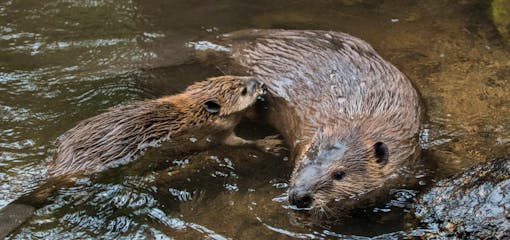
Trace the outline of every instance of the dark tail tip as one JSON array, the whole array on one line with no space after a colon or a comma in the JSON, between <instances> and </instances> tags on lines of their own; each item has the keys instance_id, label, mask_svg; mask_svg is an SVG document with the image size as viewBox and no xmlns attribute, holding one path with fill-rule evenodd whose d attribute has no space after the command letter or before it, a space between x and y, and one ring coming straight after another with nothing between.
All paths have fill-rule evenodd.
<instances>
[{"instance_id":1,"label":"dark tail tip","mask_svg":"<svg viewBox=\"0 0 510 240\"><path fill-rule=\"evenodd\" d=\"M6 206L0 210L0 239L3 239L32 217L36 209L35 207L29 205L17 203L11 203Z\"/></svg>"}]
</instances>

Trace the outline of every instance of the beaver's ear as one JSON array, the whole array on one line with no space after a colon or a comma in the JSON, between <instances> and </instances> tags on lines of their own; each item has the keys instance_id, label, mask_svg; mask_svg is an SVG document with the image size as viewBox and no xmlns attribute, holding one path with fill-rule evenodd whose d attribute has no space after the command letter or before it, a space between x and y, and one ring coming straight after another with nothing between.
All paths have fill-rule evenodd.
<instances>
[{"instance_id":1,"label":"beaver's ear","mask_svg":"<svg viewBox=\"0 0 510 240\"><path fill-rule=\"evenodd\" d=\"M214 114L219 113L221 107L219 103L215 100L213 99L209 99L211 100L207 100L203 105L204 108L207 112L212 113Z\"/></svg>"},{"instance_id":2,"label":"beaver's ear","mask_svg":"<svg viewBox=\"0 0 510 240\"><path fill-rule=\"evenodd\" d=\"M385 165L388 162L389 152L388 148L386 144L382 142L376 142L373 146L375 158L376 158L376 162L381 165Z\"/></svg>"}]
</instances>

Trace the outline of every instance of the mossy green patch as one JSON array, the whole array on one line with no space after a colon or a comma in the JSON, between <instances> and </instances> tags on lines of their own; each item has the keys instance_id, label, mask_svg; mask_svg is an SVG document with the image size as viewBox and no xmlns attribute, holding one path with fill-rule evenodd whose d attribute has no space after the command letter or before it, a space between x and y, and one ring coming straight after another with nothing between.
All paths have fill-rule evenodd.
<instances>
[{"instance_id":1,"label":"mossy green patch","mask_svg":"<svg viewBox=\"0 0 510 240\"><path fill-rule=\"evenodd\" d=\"M492 3L492 15L493 21L496 27L502 36L504 38L508 41L510 41L510 0L493 0Z\"/></svg>"}]
</instances>

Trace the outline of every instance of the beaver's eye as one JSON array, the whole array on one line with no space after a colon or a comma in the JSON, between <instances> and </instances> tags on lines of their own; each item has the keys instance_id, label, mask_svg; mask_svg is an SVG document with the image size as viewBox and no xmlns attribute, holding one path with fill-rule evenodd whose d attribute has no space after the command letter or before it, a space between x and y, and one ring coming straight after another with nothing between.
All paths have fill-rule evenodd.
<instances>
[{"instance_id":1,"label":"beaver's eye","mask_svg":"<svg viewBox=\"0 0 510 240\"><path fill-rule=\"evenodd\" d=\"M333 172L332 177L335 180L342 180L344 178L345 174L345 172L340 170L336 170L338 171Z\"/></svg>"},{"instance_id":2,"label":"beaver's eye","mask_svg":"<svg viewBox=\"0 0 510 240\"><path fill-rule=\"evenodd\" d=\"M208 112L214 114L219 113L221 107L219 103L215 100L207 100L203 105L204 109Z\"/></svg>"},{"instance_id":3,"label":"beaver's eye","mask_svg":"<svg viewBox=\"0 0 510 240\"><path fill-rule=\"evenodd\" d=\"M248 88L244 87L241 93L242 96L245 96L247 93L247 89Z\"/></svg>"}]
</instances>

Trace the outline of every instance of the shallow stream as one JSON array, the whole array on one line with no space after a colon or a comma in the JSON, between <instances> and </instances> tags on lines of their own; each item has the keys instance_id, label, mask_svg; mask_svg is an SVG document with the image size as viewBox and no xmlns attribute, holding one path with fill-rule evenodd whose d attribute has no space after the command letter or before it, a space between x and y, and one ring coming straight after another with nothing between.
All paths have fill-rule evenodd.
<instances>
[{"instance_id":1,"label":"shallow stream","mask_svg":"<svg viewBox=\"0 0 510 240\"><path fill-rule=\"evenodd\" d=\"M475 163L510 154L510 44L499 35L490 18L490 1L404 0L385 1L367 0L315 0L311 1L263 0L252 1L160 0L129 1L97 0L70 1L66 0L1 0L0 5L0 208L34 186L45 174L44 164L52 155L55 139L78 122L113 106L178 92L194 81L221 74L216 70L197 64L189 64L181 58L185 43L203 37L249 28L319 29L347 32L372 44L381 55L393 63L411 79L422 95L427 109L427 120L421 138L424 149L423 158L434 165L432 180L449 176ZM10 238L17 239L36 238L57 239L68 238L241 239L335 238L339 237L370 236L401 230L406 227L404 218L417 191L412 189L394 189L387 204L364 210L334 224L313 225L305 215L291 209L287 202L286 191L292 163L282 157L272 157L252 150L222 148L182 157L167 156L164 149L151 150L136 163L109 171L96 179L81 179L82 185L59 191L54 203L40 209L35 217ZM247 137L255 137L271 131L248 123L238 130ZM166 162L168 166L153 169L151 162Z\"/></svg>"}]
</instances>

